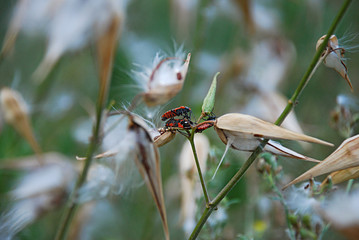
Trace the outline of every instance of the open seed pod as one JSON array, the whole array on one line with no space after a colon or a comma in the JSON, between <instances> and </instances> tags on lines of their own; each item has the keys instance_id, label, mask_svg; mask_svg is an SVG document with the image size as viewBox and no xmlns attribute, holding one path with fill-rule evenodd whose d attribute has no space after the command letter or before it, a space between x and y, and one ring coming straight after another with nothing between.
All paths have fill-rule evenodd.
<instances>
[{"instance_id":1,"label":"open seed pod","mask_svg":"<svg viewBox=\"0 0 359 240\"><path fill-rule=\"evenodd\" d=\"M327 67L332 68L341 75L342 78L346 80L351 89L352 92L353 90L352 84L349 77L347 68L343 60L345 49L340 46L339 47L339 43L338 38L334 35L332 35L329 39L328 44L325 50L326 51L324 57L323 62ZM323 42L326 36L327 35L323 35L317 42L316 46L316 50L319 50L318 49Z\"/></svg>"},{"instance_id":2,"label":"open seed pod","mask_svg":"<svg viewBox=\"0 0 359 240\"><path fill-rule=\"evenodd\" d=\"M149 75L142 75L142 77L146 77L147 86L143 95L143 99L147 106L151 106L150 107L163 104L167 102L175 96L181 91L184 83L188 68L190 60L191 54L189 53L185 61L171 58L159 59L156 62L155 60L156 64Z\"/></svg>"},{"instance_id":3,"label":"open seed pod","mask_svg":"<svg viewBox=\"0 0 359 240\"><path fill-rule=\"evenodd\" d=\"M218 135L224 144L229 144L232 148L243 151L254 151L259 145L261 140L266 139L282 139L303 141L327 145L331 146L332 144L319 139L285 129L276 125L248 115L236 113L230 113L217 118L214 125ZM284 147L273 141L269 141L264 150L276 154L307 160L313 161L313 159L302 155Z\"/></svg>"},{"instance_id":4,"label":"open seed pod","mask_svg":"<svg viewBox=\"0 0 359 240\"><path fill-rule=\"evenodd\" d=\"M135 162L147 186L150 191L159 211L161 218L165 234L166 239L169 240L169 235L166 212L164 199L163 194L162 182L160 166L160 158L158 150L153 141L147 129L147 125L142 119L137 116L133 115L129 115L129 122L128 129L135 134Z\"/></svg>"},{"instance_id":5,"label":"open seed pod","mask_svg":"<svg viewBox=\"0 0 359 240\"><path fill-rule=\"evenodd\" d=\"M359 135L357 135L347 139L331 154L325 159L321 162L298 177L286 185L283 189L284 189L291 185L308 179L328 173L359 166Z\"/></svg>"}]
</instances>

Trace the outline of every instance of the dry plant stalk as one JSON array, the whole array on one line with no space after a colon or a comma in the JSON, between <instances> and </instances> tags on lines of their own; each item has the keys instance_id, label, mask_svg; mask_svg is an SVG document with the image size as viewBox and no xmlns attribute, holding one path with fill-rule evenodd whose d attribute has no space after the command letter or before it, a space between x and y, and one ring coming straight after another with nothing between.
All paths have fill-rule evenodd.
<instances>
[{"instance_id":1,"label":"dry plant stalk","mask_svg":"<svg viewBox=\"0 0 359 240\"><path fill-rule=\"evenodd\" d=\"M28 114L28 111L26 103L19 92L6 87L5 87L0 91L0 96L1 108L5 118L6 122L12 125L15 129L30 145L33 150L38 156L39 161L41 162L41 155L42 151L38 143L35 138L33 131Z\"/></svg>"},{"instance_id":2,"label":"dry plant stalk","mask_svg":"<svg viewBox=\"0 0 359 240\"><path fill-rule=\"evenodd\" d=\"M140 173L152 195L160 214L166 239L166 240L170 240L169 234L165 205L163 194L162 182L160 164L160 159L159 152L157 148L153 142L151 137L149 133L146 129L146 124L143 120L136 116L130 115L129 120L129 129L136 134L136 151L135 162L138 168Z\"/></svg>"},{"instance_id":3,"label":"dry plant stalk","mask_svg":"<svg viewBox=\"0 0 359 240\"><path fill-rule=\"evenodd\" d=\"M325 159L321 162L298 177L286 185L283 189L288 187L293 184L324 174L334 172L336 171L359 166L359 135L357 135L347 139L331 154Z\"/></svg>"}]
</instances>

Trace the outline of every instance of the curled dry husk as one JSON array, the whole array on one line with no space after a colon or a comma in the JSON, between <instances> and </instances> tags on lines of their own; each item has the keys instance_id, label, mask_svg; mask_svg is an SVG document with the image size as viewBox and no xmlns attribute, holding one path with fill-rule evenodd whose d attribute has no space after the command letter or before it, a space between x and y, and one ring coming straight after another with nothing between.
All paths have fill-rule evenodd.
<instances>
[{"instance_id":1,"label":"curled dry husk","mask_svg":"<svg viewBox=\"0 0 359 240\"><path fill-rule=\"evenodd\" d=\"M327 47L325 49L324 57L323 62L327 67L332 68L340 74L342 78L344 78L347 82L351 89L352 92L353 90L352 84L349 77L347 68L343 60L345 49L344 49L340 46L339 45L338 38L334 35L332 35L329 39ZM323 42L326 36L327 35L323 35L317 42L316 46L316 50L319 50L318 49Z\"/></svg>"},{"instance_id":2,"label":"curled dry husk","mask_svg":"<svg viewBox=\"0 0 359 240\"><path fill-rule=\"evenodd\" d=\"M35 153L40 154L42 151L35 138L28 114L28 109L26 103L22 97L21 94L16 91L6 87L1 89L0 95L0 99L1 109L3 113L6 122L12 125L15 129L30 145Z\"/></svg>"},{"instance_id":3,"label":"curled dry husk","mask_svg":"<svg viewBox=\"0 0 359 240\"><path fill-rule=\"evenodd\" d=\"M168 131L165 132L155 137L154 142L154 144L158 147L160 147L168 143L173 140L176 134L176 132Z\"/></svg>"},{"instance_id":4,"label":"curled dry husk","mask_svg":"<svg viewBox=\"0 0 359 240\"><path fill-rule=\"evenodd\" d=\"M151 137L147 129L147 124L140 118L134 115L129 115L129 130L134 132L136 136L136 151L135 162L147 186L150 191L159 211L161 218L165 234L166 239L169 239L169 234L166 213L165 204L163 195L159 153L157 148L153 142Z\"/></svg>"},{"instance_id":5,"label":"curled dry husk","mask_svg":"<svg viewBox=\"0 0 359 240\"><path fill-rule=\"evenodd\" d=\"M359 178L359 167L352 167L354 168L350 168L346 169L337 171L330 174L322 183L322 185L329 181L329 177L330 178L332 183L334 184L338 184L347 180Z\"/></svg>"},{"instance_id":6,"label":"curled dry husk","mask_svg":"<svg viewBox=\"0 0 359 240\"><path fill-rule=\"evenodd\" d=\"M152 73L148 80L148 89L143 94L143 99L146 105L150 107L163 104L167 102L179 93L182 89L186 76L191 56L190 52L181 68L173 72L171 77L176 78L176 81L166 85L162 84L156 80L156 75L161 67L161 65L166 59L159 63Z\"/></svg>"},{"instance_id":7,"label":"curled dry husk","mask_svg":"<svg viewBox=\"0 0 359 240\"><path fill-rule=\"evenodd\" d=\"M230 143L232 148L244 151L254 151L259 145L261 139L282 139L302 141L310 142L332 146L332 144L319 139L291 131L254 117L249 115L234 113L229 113L218 118L215 122L215 129L218 135L224 144ZM280 144L273 141L269 141L264 150L272 153L295 158L312 161L318 161L302 155L282 146Z\"/></svg>"},{"instance_id":8,"label":"curled dry husk","mask_svg":"<svg viewBox=\"0 0 359 240\"><path fill-rule=\"evenodd\" d=\"M331 154L325 159L321 162L286 185L283 189L284 189L293 184L324 174L359 166L359 135L357 135L347 139Z\"/></svg>"},{"instance_id":9,"label":"curled dry husk","mask_svg":"<svg viewBox=\"0 0 359 240\"><path fill-rule=\"evenodd\" d=\"M191 147L188 141L183 145L179 161L180 169L181 193L181 215L180 219L184 230L188 238L189 237L196 223L195 219L197 210L196 200L201 197L202 191L197 172L195 161ZM201 134L195 134L194 139L195 145L200 166L203 173L206 169L206 165L209 152L209 143L208 138Z\"/></svg>"}]
</instances>

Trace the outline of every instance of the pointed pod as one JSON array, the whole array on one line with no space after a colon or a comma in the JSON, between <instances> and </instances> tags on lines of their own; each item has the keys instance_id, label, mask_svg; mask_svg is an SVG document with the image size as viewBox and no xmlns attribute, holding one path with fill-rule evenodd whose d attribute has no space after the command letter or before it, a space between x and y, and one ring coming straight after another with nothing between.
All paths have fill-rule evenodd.
<instances>
[{"instance_id":1,"label":"pointed pod","mask_svg":"<svg viewBox=\"0 0 359 240\"><path fill-rule=\"evenodd\" d=\"M12 125L15 129L30 145L35 153L39 154L39 159L41 162L40 157L41 149L36 140L33 131L28 114L28 109L27 105L25 101L20 93L10 88L5 87L0 90L0 101L1 109L4 115L6 122Z\"/></svg>"},{"instance_id":2,"label":"pointed pod","mask_svg":"<svg viewBox=\"0 0 359 240\"><path fill-rule=\"evenodd\" d=\"M284 189L293 184L318 176L328 173L359 166L359 135L357 135L352 137L345 140L336 150L320 163L315 166L304 173L286 185L283 189Z\"/></svg>"},{"instance_id":3,"label":"pointed pod","mask_svg":"<svg viewBox=\"0 0 359 240\"><path fill-rule=\"evenodd\" d=\"M160 166L160 161L159 152L157 148L153 142L149 132L148 133L147 125L142 119L134 115L129 115L129 131L132 131L135 135L135 145L136 151L135 162L140 173L146 184L148 188L151 193L160 214L165 234L167 240L169 239L169 233L165 205L163 194L162 182Z\"/></svg>"},{"instance_id":4,"label":"pointed pod","mask_svg":"<svg viewBox=\"0 0 359 240\"><path fill-rule=\"evenodd\" d=\"M281 127L269 122L267 122L252 116L238 113L229 113L218 118L215 122L215 128L218 134L218 130L225 130L230 131L234 133L238 133L252 135L253 137L269 139L283 139L309 142L321 144L330 146L334 146L331 143L312 137L299 133L294 132Z\"/></svg>"}]
</instances>

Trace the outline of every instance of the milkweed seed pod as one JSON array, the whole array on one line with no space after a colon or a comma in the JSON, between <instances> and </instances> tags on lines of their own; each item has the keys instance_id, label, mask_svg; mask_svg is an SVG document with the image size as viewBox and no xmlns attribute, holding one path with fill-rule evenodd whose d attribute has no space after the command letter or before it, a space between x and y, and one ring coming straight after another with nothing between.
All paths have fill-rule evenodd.
<instances>
[{"instance_id":1,"label":"milkweed seed pod","mask_svg":"<svg viewBox=\"0 0 359 240\"><path fill-rule=\"evenodd\" d=\"M218 135L224 144L229 144L232 148L243 151L253 151L260 145L260 141L264 139L281 139L303 141L327 145L332 146L332 144L322 140L302 134L294 132L262 120L249 115L234 113L229 113L218 118L215 122L214 126ZM313 161L315 160L297 153L280 145L280 144L270 140L263 150L279 155Z\"/></svg>"},{"instance_id":2,"label":"milkweed seed pod","mask_svg":"<svg viewBox=\"0 0 359 240\"><path fill-rule=\"evenodd\" d=\"M125 165L134 162L153 198L160 214L166 239L169 239L169 235L165 205L163 194L159 152L157 147L154 143L150 133L150 129L145 121L138 116L130 113L122 114L116 117L107 118L108 124L105 124L105 136L103 142L103 147L105 153L97 155L96 158L106 158L91 171L89 176L93 176L92 182L96 183L85 185L83 191L85 199L89 198L93 198L94 194L86 195L86 188L95 190L95 194L100 192L104 193L103 197L107 196L109 193L120 194L126 186L124 186L124 182L129 184L133 179ZM123 175L128 178L123 180Z\"/></svg>"},{"instance_id":3,"label":"milkweed seed pod","mask_svg":"<svg viewBox=\"0 0 359 240\"><path fill-rule=\"evenodd\" d=\"M345 49L340 46L338 40L338 38L334 35L332 35L329 39L327 47L325 49L323 62L327 67L332 68L341 75L341 77L345 79L350 87L352 92L353 90L352 84L349 77L347 68L343 60L345 51ZM327 35L323 35L317 42L316 46L316 50L319 50L318 49L323 42L326 36Z\"/></svg>"},{"instance_id":4,"label":"milkweed seed pod","mask_svg":"<svg viewBox=\"0 0 359 240\"><path fill-rule=\"evenodd\" d=\"M28 108L26 103L20 94L16 91L9 88L4 87L0 93L0 99L1 109L3 113L5 121L14 127L17 132L29 143L35 153L40 154L41 150L35 138L28 114Z\"/></svg>"},{"instance_id":5,"label":"milkweed seed pod","mask_svg":"<svg viewBox=\"0 0 359 240\"><path fill-rule=\"evenodd\" d=\"M151 68L147 68L140 72L134 72L137 76L136 80L141 84L144 90L142 94L144 102L150 107L163 104L167 102L179 93L182 89L187 73L191 55L189 52L186 59L183 59L184 54L182 53L180 48L175 57L168 57L166 58L157 54L154 60Z\"/></svg>"},{"instance_id":6,"label":"milkweed seed pod","mask_svg":"<svg viewBox=\"0 0 359 240\"><path fill-rule=\"evenodd\" d=\"M325 159L318 164L301 175L286 185L283 189L287 188L289 186L308 179L328 173L334 172L336 171L359 166L359 135L357 135L347 139L331 154Z\"/></svg>"}]
</instances>

